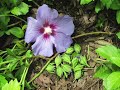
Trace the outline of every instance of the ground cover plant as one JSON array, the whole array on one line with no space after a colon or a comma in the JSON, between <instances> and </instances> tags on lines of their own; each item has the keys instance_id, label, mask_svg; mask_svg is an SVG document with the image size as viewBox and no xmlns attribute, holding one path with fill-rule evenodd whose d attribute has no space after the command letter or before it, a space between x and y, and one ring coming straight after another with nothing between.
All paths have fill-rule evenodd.
<instances>
[{"instance_id":1,"label":"ground cover plant","mask_svg":"<svg viewBox=\"0 0 120 90\"><path fill-rule=\"evenodd\" d=\"M58 0L1 0L0 5L0 90L120 90L120 54L120 43L119 45L120 37L120 26L119 28L120 20L120 0Z\"/></svg>"}]
</instances>

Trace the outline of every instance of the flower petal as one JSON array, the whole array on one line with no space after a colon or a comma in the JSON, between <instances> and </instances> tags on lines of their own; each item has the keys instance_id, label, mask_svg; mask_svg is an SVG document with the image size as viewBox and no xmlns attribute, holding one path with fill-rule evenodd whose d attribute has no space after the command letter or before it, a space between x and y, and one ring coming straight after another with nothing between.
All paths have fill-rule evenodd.
<instances>
[{"instance_id":1,"label":"flower petal","mask_svg":"<svg viewBox=\"0 0 120 90\"><path fill-rule=\"evenodd\" d=\"M57 10L49 8L48 5L44 4L42 6L38 8L37 15L36 16L37 20L43 20L41 19L48 20L53 19L58 17L58 13Z\"/></svg>"},{"instance_id":2,"label":"flower petal","mask_svg":"<svg viewBox=\"0 0 120 90\"><path fill-rule=\"evenodd\" d=\"M38 24L38 21L35 19L31 17L28 18L28 23L25 35L25 42L30 43L31 42L35 42L36 38L40 35L39 30L39 29L41 25L40 21Z\"/></svg>"},{"instance_id":3,"label":"flower petal","mask_svg":"<svg viewBox=\"0 0 120 90\"><path fill-rule=\"evenodd\" d=\"M55 44L54 42L57 52L59 53L67 51L66 50L72 43L73 42L71 37L66 35L62 33L56 33L55 38Z\"/></svg>"},{"instance_id":4,"label":"flower petal","mask_svg":"<svg viewBox=\"0 0 120 90\"><path fill-rule=\"evenodd\" d=\"M34 55L40 55L49 57L53 55L53 43L54 39L51 35L49 38L45 39L44 40L43 35L39 36L36 40L36 42L32 45L32 49L34 53Z\"/></svg>"},{"instance_id":5,"label":"flower petal","mask_svg":"<svg viewBox=\"0 0 120 90\"><path fill-rule=\"evenodd\" d=\"M62 16L55 19L53 23L55 23L57 26L56 32L61 32L67 35L72 35L74 31L74 26L72 17L71 17L67 15L63 16Z\"/></svg>"}]
</instances>

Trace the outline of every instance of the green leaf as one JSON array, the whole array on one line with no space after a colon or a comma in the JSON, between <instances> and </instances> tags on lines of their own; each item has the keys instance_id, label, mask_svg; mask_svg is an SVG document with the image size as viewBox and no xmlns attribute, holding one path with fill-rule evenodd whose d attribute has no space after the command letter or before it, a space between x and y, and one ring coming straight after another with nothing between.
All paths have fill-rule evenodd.
<instances>
[{"instance_id":1,"label":"green leaf","mask_svg":"<svg viewBox=\"0 0 120 90\"><path fill-rule=\"evenodd\" d=\"M0 90L1 90L2 87L8 82L5 78L4 76L0 75Z\"/></svg>"},{"instance_id":2,"label":"green leaf","mask_svg":"<svg viewBox=\"0 0 120 90\"><path fill-rule=\"evenodd\" d=\"M3 36L5 32L4 31L0 31L0 37L2 37Z\"/></svg>"},{"instance_id":3,"label":"green leaf","mask_svg":"<svg viewBox=\"0 0 120 90\"><path fill-rule=\"evenodd\" d=\"M78 44L74 44L74 49L76 53L80 53L81 49L80 45Z\"/></svg>"},{"instance_id":4,"label":"green leaf","mask_svg":"<svg viewBox=\"0 0 120 90\"><path fill-rule=\"evenodd\" d=\"M101 0L102 4L105 6L106 6L107 9L109 9L113 1L114 0Z\"/></svg>"},{"instance_id":5,"label":"green leaf","mask_svg":"<svg viewBox=\"0 0 120 90\"><path fill-rule=\"evenodd\" d=\"M73 67L74 72L76 72L83 69L83 65L78 64L74 69Z\"/></svg>"},{"instance_id":6,"label":"green leaf","mask_svg":"<svg viewBox=\"0 0 120 90\"><path fill-rule=\"evenodd\" d=\"M29 50L27 51L25 56L27 57L25 58L31 58L33 56L31 50Z\"/></svg>"},{"instance_id":7,"label":"green leaf","mask_svg":"<svg viewBox=\"0 0 120 90\"><path fill-rule=\"evenodd\" d=\"M54 63L50 63L46 68L46 70L50 73L54 73L55 68Z\"/></svg>"},{"instance_id":8,"label":"green leaf","mask_svg":"<svg viewBox=\"0 0 120 90\"><path fill-rule=\"evenodd\" d=\"M28 4L27 4L23 2L17 7L14 7L11 11L12 14L17 15L26 15L29 10L29 8Z\"/></svg>"},{"instance_id":9,"label":"green leaf","mask_svg":"<svg viewBox=\"0 0 120 90\"><path fill-rule=\"evenodd\" d=\"M95 7L95 12L97 13L103 9L104 7L102 3L98 1Z\"/></svg>"},{"instance_id":10,"label":"green leaf","mask_svg":"<svg viewBox=\"0 0 120 90\"><path fill-rule=\"evenodd\" d=\"M71 66L68 64L62 64L62 69L66 72L70 73L72 70L71 71Z\"/></svg>"},{"instance_id":11,"label":"green leaf","mask_svg":"<svg viewBox=\"0 0 120 90\"><path fill-rule=\"evenodd\" d=\"M75 50L74 49L72 46L68 48L66 52L68 54L73 54L71 53Z\"/></svg>"},{"instance_id":12,"label":"green leaf","mask_svg":"<svg viewBox=\"0 0 120 90\"><path fill-rule=\"evenodd\" d=\"M80 4L82 4L80 5L84 4L82 5L90 3L92 0L81 0Z\"/></svg>"},{"instance_id":13,"label":"green leaf","mask_svg":"<svg viewBox=\"0 0 120 90\"><path fill-rule=\"evenodd\" d=\"M70 55L68 55L64 53L62 56L63 61L68 63L71 64L71 62Z\"/></svg>"},{"instance_id":14,"label":"green leaf","mask_svg":"<svg viewBox=\"0 0 120 90\"><path fill-rule=\"evenodd\" d=\"M101 65L103 66L98 67L94 75L94 77L96 77L104 80L105 79L112 73L112 70L106 66L105 65Z\"/></svg>"},{"instance_id":15,"label":"green leaf","mask_svg":"<svg viewBox=\"0 0 120 90\"><path fill-rule=\"evenodd\" d=\"M9 32L15 36L19 38L22 38L24 35L24 33L22 29L18 27L14 27L10 29L9 28Z\"/></svg>"},{"instance_id":16,"label":"green leaf","mask_svg":"<svg viewBox=\"0 0 120 90\"><path fill-rule=\"evenodd\" d=\"M115 72L111 73L108 77L106 81L106 86L107 90L118 90L120 89L120 76L120 72ZM118 88L119 88L119 89L118 89Z\"/></svg>"},{"instance_id":17,"label":"green leaf","mask_svg":"<svg viewBox=\"0 0 120 90\"><path fill-rule=\"evenodd\" d=\"M59 65L56 70L57 75L60 77L63 75L63 70Z\"/></svg>"},{"instance_id":18,"label":"green leaf","mask_svg":"<svg viewBox=\"0 0 120 90\"><path fill-rule=\"evenodd\" d=\"M60 64L61 64L62 60L61 56L59 55L55 58L55 63L57 68Z\"/></svg>"},{"instance_id":19,"label":"green leaf","mask_svg":"<svg viewBox=\"0 0 120 90\"><path fill-rule=\"evenodd\" d=\"M119 10L120 8L120 0L113 0L112 5L111 3L110 9L117 10Z\"/></svg>"},{"instance_id":20,"label":"green leaf","mask_svg":"<svg viewBox=\"0 0 120 90\"><path fill-rule=\"evenodd\" d=\"M74 72L74 74L75 80L80 78L82 74L81 70Z\"/></svg>"},{"instance_id":21,"label":"green leaf","mask_svg":"<svg viewBox=\"0 0 120 90\"><path fill-rule=\"evenodd\" d=\"M75 68L79 61L78 58L73 58L72 61L72 67Z\"/></svg>"},{"instance_id":22,"label":"green leaf","mask_svg":"<svg viewBox=\"0 0 120 90\"><path fill-rule=\"evenodd\" d=\"M116 34L119 39L120 39L120 32L119 32Z\"/></svg>"},{"instance_id":23,"label":"green leaf","mask_svg":"<svg viewBox=\"0 0 120 90\"><path fill-rule=\"evenodd\" d=\"M84 56L80 56L80 62L81 64L89 67L89 65L87 63L86 57Z\"/></svg>"},{"instance_id":24,"label":"green leaf","mask_svg":"<svg viewBox=\"0 0 120 90\"><path fill-rule=\"evenodd\" d=\"M116 12L116 19L118 24L120 24L120 10Z\"/></svg>"},{"instance_id":25,"label":"green leaf","mask_svg":"<svg viewBox=\"0 0 120 90\"><path fill-rule=\"evenodd\" d=\"M5 84L2 88L2 90L20 90L20 84L17 80L16 78L14 81L12 80L8 83Z\"/></svg>"},{"instance_id":26,"label":"green leaf","mask_svg":"<svg viewBox=\"0 0 120 90\"><path fill-rule=\"evenodd\" d=\"M6 50L8 54L15 57L16 55L15 54L11 49L7 48Z\"/></svg>"},{"instance_id":27,"label":"green leaf","mask_svg":"<svg viewBox=\"0 0 120 90\"><path fill-rule=\"evenodd\" d=\"M79 54L75 52L73 54L72 52L72 56L71 54L72 58L78 57L76 58L80 57L80 54Z\"/></svg>"}]
</instances>

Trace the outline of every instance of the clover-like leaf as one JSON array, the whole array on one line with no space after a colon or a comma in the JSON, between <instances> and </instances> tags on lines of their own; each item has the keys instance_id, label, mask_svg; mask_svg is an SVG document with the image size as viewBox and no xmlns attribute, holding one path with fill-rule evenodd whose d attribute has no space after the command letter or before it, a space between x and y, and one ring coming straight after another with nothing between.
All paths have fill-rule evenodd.
<instances>
[{"instance_id":1,"label":"clover-like leaf","mask_svg":"<svg viewBox=\"0 0 120 90\"><path fill-rule=\"evenodd\" d=\"M73 58L72 61L72 67L75 68L79 61L78 58Z\"/></svg>"},{"instance_id":2,"label":"clover-like leaf","mask_svg":"<svg viewBox=\"0 0 120 90\"><path fill-rule=\"evenodd\" d=\"M79 64L74 68L73 67L74 72L76 72L82 69L83 69L83 65Z\"/></svg>"},{"instance_id":3,"label":"clover-like leaf","mask_svg":"<svg viewBox=\"0 0 120 90\"><path fill-rule=\"evenodd\" d=\"M89 67L88 63L87 65L87 60L85 56L80 56L80 62L81 64Z\"/></svg>"},{"instance_id":4,"label":"clover-like leaf","mask_svg":"<svg viewBox=\"0 0 120 90\"><path fill-rule=\"evenodd\" d=\"M70 47L66 50L67 55L68 54L73 54L71 53L75 50L74 49L72 46Z\"/></svg>"},{"instance_id":5,"label":"clover-like leaf","mask_svg":"<svg viewBox=\"0 0 120 90\"><path fill-rule=\"evenodd\" d=\"M82 71L81 70L74 72L74 74L75 80L80 78L82 74Z\"/></svg>"},{"instance_id":6,"label":"clover-like leaf","mask_svg":"<svg viewBox=\"0 0 120 90\"><path fill-rule=\"evenodd\" d=\"M75 52L80 53L81 49L80 45L78 44L74 44L74 48Z\"/></svg>"},{"instance_id":7,"label":"clover-like leaf","mask_svg":"<svg viewBox=\"0 0 120 90\"><path fill-rule=\"evenodd\" d=\"M56 67L60 65L62 61L62 59L60 55L58 55L55 59L55 61Z\"/></svg>"},{"instance_id":8,"label":"clover-like leaf","mask_svg":"<svg viewBox=\"0 0 120 90\"><path fill-rule=\"evenodd\" d=\"M29 7L26 3L22 2L21 3L18 7L14 7L11 11L12 14L17 15L27 15L25 14L29 11Z\"/></svg>"},{"instance_id":9,"label":"clover-like leaf","mask_svg":"<svg viewBox=\"0 0 120 90\"><path fill-rule=\"evenodd\" d=\"M55 68L54 63L50 63L46 68L46 70L50 73L54 73Z\"/></svg>"},{"instance_id":10,"label":"clover-like leaf","mask_svg":"<svg viewBox=\"0 0 120 90\"><path fill-rule=\"evenodd\" d=\"M62 67L58 66L56 69L56 72L59 77L61 77L63 75L63 71Z\"/></svg>"},{"instance_id":11,"label":"clover-like leaf","mask_svg":"<svg viewBox=\"0 0 120 90\"><path fill-rule=\"evenodd\" d=\"M66 72L70 73L72 70L71 71L71 66L68 64L62 64L62 69Z\"/></svg>"},{"instance_id":12,"label":"clover-like leaf","mask_svg":"<svg viewBox=\"0 0 120 90\"><path fill-rule=\"evenodd\" d=\"M71 62L70 55L64 53L62 56L63 61L69 63L70 65Z\"/></svg>"}]
</instances>

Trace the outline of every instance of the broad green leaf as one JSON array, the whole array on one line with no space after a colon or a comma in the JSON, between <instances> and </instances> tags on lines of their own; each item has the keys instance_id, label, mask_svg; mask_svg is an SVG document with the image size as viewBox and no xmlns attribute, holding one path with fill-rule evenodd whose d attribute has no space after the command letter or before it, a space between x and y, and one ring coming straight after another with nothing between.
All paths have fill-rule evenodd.
<instances>
[{"instance_id":1,"label":"broad green leaf","mask_svg":"<svg viewBox=\"0 0 120 90\"><path fill-rule=\"evenodd\" d=\"M64 53L62 56L63 61L69 63L70 65L71 62L70 55Z\"/></svg>"},{"instance_id":2,"label":"broad green leaf","mask_svg":"<svg viewBox=\"0 0 120 90\"><path fill-rule=\"evenodd\" d=\"M103 9L104 7L102 3L98 1L95 7L95 12L97 13Z\"/></svg>"},{"instance_id":3,"label":"broad green leaf","mask_svg":"<svg viewBox=\"0 0 120 90\"><path fill-rule=\"evenodd\" d=\"M114 0L101 0L102 4L105 6L106 6L107 9L109 9L113 1Z\"/></svg>"},{"instance_id":4,"label":"broad green leaf","mask_svg":"<svg viewBox=\"0 0 120 90\"><path fill-rule=\"evenodd\" d=\"M74 72L76 72L83 69L83 65L78 64L74 69L73 67Z\"/></svg>"},{"instance_id":5,"label":"broad green leaf","mask_svg":"<svg viewBox=\"0 0 120 90\"><path fill-rule=\"evenodd\" d=\"M116 12L116 19L118 24L120 24L120 10Z\"/></svg>"},{"instance_id":6,"label":"broad green leaf","mask_svg":"<svg viewBox=\"0 0 120 90\"><path fill-rule=\"evenodd\" d=\"M9 28L9 32L15 36L19 38L22 38L24 35L24 33L22 29L18 27L14 27L10 29Z\"/></svg>"},{"instance_id":7,"label":"broad green leaf","mask_svg":"<svg viewBox=\"0 0 120 90\"><path fill-rule=\"evenodd\" d=\"M50 63L46 68L46 70L50 73L54 73L55 68L54 63Z\"/></svg>"},{"instance_id":8,"label":"broad green leaf","mask_svg":"<svg viewBox=\"0 0 120 90\"><path fill-rule=\"evenodd\" d=\"M120 90L120 76L120 72L114 72L110 74L106 80L106 86L107 90L116 90ZM119 88L119 89L118 89L118 88Z\"/></svg>"},{"instance_id":9,"label":"broad green leaf","mask_svg":"<svg viewBox=\"0 0 120 90\"><path fill-rule=\"evenodd\" d=\"M63 74L63 70L59 65L56 69L56 72L59 77L61 77Z\"/></svg>"},{"instance_id":10,"label":"broad green leaf","mask_svg":"<svg viewBox=\"0 0 120 90\"><path fill-rule=\"evenodd\" d=\"M74 44L74 49L76 53L80 53L81 49L80 45L78 44Z\"/></svg>"},{"instance_id":11,"label":"broad green leaf","mask_svg":"<svg viewBox=\"0 0 120 90\"><path fill-rule=\"evenodd\" d=\"M111 45L105 45L107 46L103 46L97 49L96 50L97 54L106 59L109 60L112 58L110 57L119 57L120 55L119 51L118 50L115 46ZM113 52L114 52L114 53L113 54Z\"/></svg>"},{"instance_id":12,"label":"broad green leaf","mask_svg":"<svg viewBox=\"0 0 120 90\"><path fill-rule=\"evenodd\" d=\"M67 55L68 54L73 54L71 53L75 50L74 49L72 46L70 47L66 50Z\"/></svg>"},{"instance_id":13,"label":"broad green leaf","mask_svg":"<svg viewBox=\"0 0 120 90\"><path fill-rule=\"evenodd\" d=\"M90 3L90 2L94 0L81 0L80 4L82 4L80 5L84 4L82 5Z\"/></svg>"},{"instance_id":14,"label":"broad green leaf","mask_svg":"<svg viewBox=\"0 0 120 90\"><path fill-rule=\"evenodd\" d=\"M14 81L12 80L8 83L5 84L2 88L2 90L20 90L20 84L17 80L16 78Z\"/></svg>"},{"instance_id":15,"label":"broad green leaf","mask_svg":"<svg viewBox=\"0 0 120 90\"><path fill-rule=\"evenodd\" d=\"M87 65L87 60L85 56L80 56L80 63L85 66L88 66L89 67L88 63Z\"/></svg>"},{"instance_id":16,"label":"broad green leaf","mask_svg":"<svg viewBox=\"0 0 120 90\"><path fill-rule=\"evenodd\" d=\"M71 66L68 64L62 64L62 69L66 72L70 73L71 71Z\"/></svg>"},{"instance_id":17,"label":"broad green leaf","mask_svg":"<svg viewBox=\"0 0 120 90\"><path fill-rule=\"evenodd\" d=\"M120 8L120 0L113 0L112 5L111 3L110 9L115 10L119 10Z\"/></svg>"},{"instance_id":18,"label":"broad green leaf","mask_svg":"<svg viewBox=\"0 0 120 90\"><path fill-rule=\"evenodd\" d=\"M60 55L58 55L55 59L55 61L56 67L60 65L62 61L62 59Z\"/></svg>"},{"instance_id":19,"label":"broad green leaf","mask_svg":"<svg viewBox=\"0 0 120 90\"><path fill-rule=\"evenodd\" d=\"M116 34L119 39L120 39L120 32L119 32Z\"/></svg>"},{"instance_id":20,"label":"broad green leaf","mask_svg":"<svg viewBox=\"0 0 120 90\"><path fill-rule=\"evenodd\" d=\"M82 74L81 70L74 72L74 74L75 80L80 78Z\"/></svg>"},{"instance_id":21,"label":"broad green leaf","mask_svg":"<svg viewBox=\"0 0 120 90\"><path fill-rule=\"evenodd\" d=\"M119 68L120 66L120 57L113 57L115 56L111 57L110 62L118 66Z\"/></svg>"},{"instance_id":22,"label":"broad green leaf","mask_svg":"<svg viewBox=\"0 0 120 90\"><path fill-rule=\"evenodd\" d=\"M8 82L5 78L4 76L0 75L0 90L1 90L2 87Z\"/></svg>"},{"instance_id":23,"label":"broad green leaf","mask_svg":"<svg viewBox=\"0 0 120 90\"><path fill-rule=\"evenodd\" d=\"M103 66L98 67L94 75L94 77L96 77L102 79L106 79L112 72L112 70L105 65L101 65Z\"/></svg>"},{"instance_id":24,"label":"broad green leaf","mask_svg":"<svg viewBox=\"0 0 120 90\"><path fill-rule=\"evenodd\" d=\"M5 32L1 30L0 31L0 37L2 37L3 36Z\"/></svg>"},{"instance_id":25,"label":"broad green leaf","mask_svg":"<svg viewBox=\"0 0 120 90\"><path fill-rule=\"evenodd\" d=\"M75 68L79 61L78 58L73 58L72 61L72 67Z\"/></svg>"},{"instance_id":26,"label":"broad green leaf","mask_svg":"<svg viewBox=\"0 0 120 90\"><path fill-rule=\"evenodd\" d=\"M12 14L17 15L27 15L25 14L29 11L29 7L26 3L22 2L18 7L14 7L11 11Z\"/></svg>"}]
</instances>

